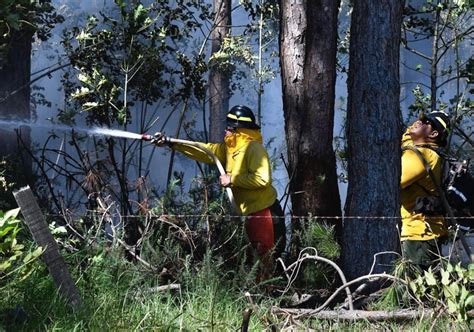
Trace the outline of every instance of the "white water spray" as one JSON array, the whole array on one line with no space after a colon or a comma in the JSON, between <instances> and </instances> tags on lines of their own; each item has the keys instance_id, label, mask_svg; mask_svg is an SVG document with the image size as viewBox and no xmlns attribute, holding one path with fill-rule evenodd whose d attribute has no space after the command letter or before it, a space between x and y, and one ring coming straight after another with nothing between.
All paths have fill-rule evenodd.
<instances>
[{"instance_id":1,"label":"white water spray","mask_svg":"<svg viewBox=\"0 0 474 332\"><path fill-rule=\"evenodd\" d=\"M134 139L142 139L142 135L136 133L119 130L104 128L96 128L98 127L88 130L88 134L89 133L93 135L100 135L118 137Z\"/></svg>"},{"instance_id":2,"label":"white water spray","mask_svg":"<svg viewBox=\"0 0 474 332\"><path fill-rule=\"evenodd\" d=\"M94 127L92 128L74 127L63 125L47 124L43 124L31 123L19 121L8 121L0 120L0 127L5 127L13 129L25 126L37 128L44 128L54 130L83 132L90 136L108 136L125 138L136 139L142 139L142 135L140 134L120 130L105 128Z\"/></svg>"}]
</instances>

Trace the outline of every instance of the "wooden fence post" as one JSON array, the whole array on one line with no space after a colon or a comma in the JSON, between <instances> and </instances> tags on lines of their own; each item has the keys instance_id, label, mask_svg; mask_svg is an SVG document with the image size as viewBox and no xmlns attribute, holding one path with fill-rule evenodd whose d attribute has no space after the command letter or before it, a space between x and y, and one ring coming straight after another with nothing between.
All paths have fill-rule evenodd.
<instances>
[{"instance_id":1,"label":"wooden fence post","mask_svg":"<svg viewBox=\"0 0 474 332\"><path fill-rule=\"evenodd\" d=\"M56 286L60 292L66 299L69 305L75 307L81 303L81 298L73 280L70 275L64 260L59 252L57 243L50 231L47 223L29 186L27 186L13 192L16 201L21 209L22 214L35 242L45 250L42 255L43 259L46 264Z\"/></svg>"}]
</instances>

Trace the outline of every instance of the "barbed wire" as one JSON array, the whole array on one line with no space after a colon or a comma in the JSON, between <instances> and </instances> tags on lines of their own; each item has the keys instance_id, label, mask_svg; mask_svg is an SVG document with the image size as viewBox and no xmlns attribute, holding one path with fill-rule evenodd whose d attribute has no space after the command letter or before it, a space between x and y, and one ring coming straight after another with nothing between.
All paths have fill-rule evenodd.
<instances>
[{"instance_id":1,"label":"barbed wire","mask_svg":"<svg viewBox=\"0 0 474 332\"><path fill-rule=\"evenodd\" d=\"M233 215L225 214L227 215L207 214L154 214L132 215L128 215L124 216L118 213L105 212L109 215L124 218L135 218L139 219L146 218L156 219L165 218L211 218L228 219L251 218L259 219L260 218L267 218L267 216L255 216L249 215L245 216L239 215ZM320 219L343 220L348 219L369 220L373 219L380 220L400 220L404 218L400 216L299 216L287 215L285 216L272 216L273 219L301 219L316 220ZM474 220L474 216L461 216L457 217L441 216L424 216L424 220L438 219L442 218L446 220L454 219L457 220ZM85 212L94 215L103 215L103 213L97 211L89 210ZM50 217L60 217L62 218L66 215L60 214L46 214ZM72 212L71 215L75 215Z\"/></svg>"}]
</instances>

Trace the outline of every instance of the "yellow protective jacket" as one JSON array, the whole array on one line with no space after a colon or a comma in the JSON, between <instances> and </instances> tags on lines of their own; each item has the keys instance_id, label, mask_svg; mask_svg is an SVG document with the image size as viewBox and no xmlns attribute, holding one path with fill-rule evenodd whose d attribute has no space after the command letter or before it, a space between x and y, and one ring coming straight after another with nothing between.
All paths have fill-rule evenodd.
<instances>
[{"instance_id":1,"label":"yellow protective jacket","mask_svg":"<svg viewBox=\"0 0 474 332\"><path fill-rule=\"evenodd\" d=\"M401 196L401 209L402 225L401 240L430 240L445 235L447 232L443 217L427 217L423 214L414 212L417 197L425 196L438 196L435 186L432 181L422 162L415 152L410 150L406 150L402 152ZM429 164L435 176L436 181L440 184L442 162L441 157L434 151L428 148L418 147L419 150ZM402 138L402 146L414 145L407 129ZM435 143L430 145L436 147Z\"/></svg>"},{"instance_id":2,"label":"yellow protective jacket","mask_svg":"<svg viewBox=\"0 0 474 332\"><path fill-rule=\"evenodd\" d=\"M198 143L213 152L224 166L227 174L231 175L231 185L234 195L234 197L242 215L248 215L269 207L275 202L277 195L275 188L272 186L271 167L268 155L261 143L262 141L260 133L256 130L244 129L238 128L235 137L235 146L229 147L224 143L219 144L213 143ZM207 163L213 163L213 160L204 152L195 147L181 144L174 144L171 148L182 153L191 159Z\"/></svg>"}]
</instances>

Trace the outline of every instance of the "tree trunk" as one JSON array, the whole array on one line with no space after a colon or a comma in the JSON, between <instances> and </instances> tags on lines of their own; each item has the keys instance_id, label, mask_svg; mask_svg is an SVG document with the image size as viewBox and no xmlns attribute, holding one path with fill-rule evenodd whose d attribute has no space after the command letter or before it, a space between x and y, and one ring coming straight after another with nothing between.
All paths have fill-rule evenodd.
<instances>
[{"instance_id":1,"label":"tree trunk","mask_svg":"<svg viewBox=\"0 0 474 332\"><path fill-rule=\"evenodd\" d=\"M22 31L18 32L12 32L11 40L7 52L6 58L1 60L0 75L0 120L22 121L26 122L30 122L30 91L29 82L30 78L31 52L31 47L32 33L27 31ZM19 187L23 186L31 181L31 174L32 162L30 156L22 149L29 148L30 142L30 128L25 126L18 128L18 133L12 128L0 127L0 160L8 157L9 162L15 165L16 174L11 174L15 179L15 184ZM4 199L14 204L11 195ZM22 136L20 141L17 135Z\"/></svg>"},{"instance_id":2,"label":"tree trunk","mask_svg":"<svg viewBox=\"0 0 474 332\"><path fill-rule=\"evenodd\" d=\"M209 130L209 138L210 142L223 142L225 124L225 116L228 111L230 94L229 82L230 78L228 72L219 67L219 62L217 61L211 64L209 78L210 121ZM224 39L230 34L231 18L231 0L213 0L214 12L216 16L215 26L211 34L211 55L221 50Z\"/></svg>"},{"instance_id":3,"label":"tree trunk","mask_svg":"<svg viewBox=\"0 0 474 332\"><path fill-rule=\"evenodd\" d=\"M302 216L310 214L322 216L337 216L341 214L340 200L337 181L336 162L333 146L334 107L335 93L337 32L337 18L339 1L329 0L306 1L290 0L280 0L281 12L280 54L286 138L288 151L291 200L294 215Z\"/></svg>"},{"instance_id":4,"label":"tree trunk","mask_svg":"<svg viewBox=\"0 0 474 332\"><path fill-rule=\"evenodd\" d=\"M348 91L348 116L347 121L349 186L345 210L343 245L343 264L346 276L350 279L369 273L373 259L373 255L379 252L398 250L399 242L396 226L400 213L400 192L401 154L400 150L401 128L401 115L399 107L399 51L402 15L402 0L388 1L372 1L355 1L352 15ZM390 269L394 255L382 255L377 258L377 265L374 272L379 273ZM351 216L363 216L368 218L351 218Z\"/></svg>"}]
</instances>

